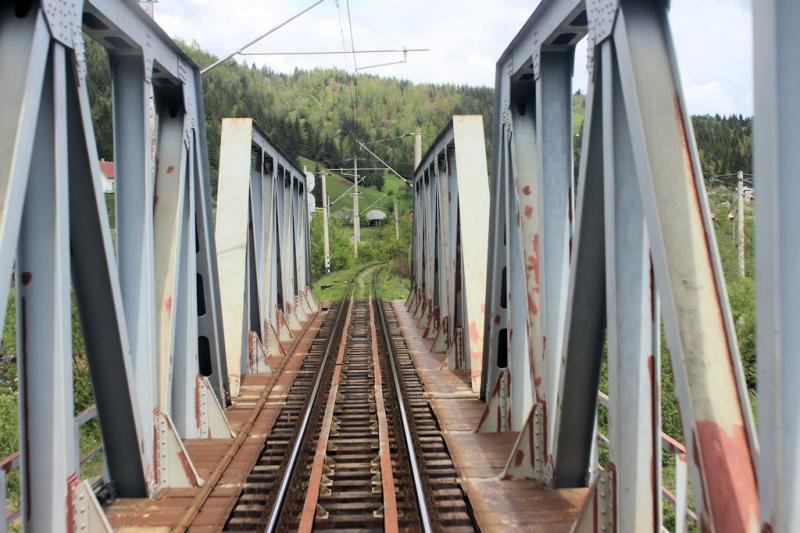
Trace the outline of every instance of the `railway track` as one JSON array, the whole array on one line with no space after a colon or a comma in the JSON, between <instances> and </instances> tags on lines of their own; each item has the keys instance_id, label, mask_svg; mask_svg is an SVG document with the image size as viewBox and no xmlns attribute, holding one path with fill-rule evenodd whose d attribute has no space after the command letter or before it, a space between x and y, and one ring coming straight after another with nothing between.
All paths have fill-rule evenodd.
<instances>
[{"instance_id":1,"label":"railway track","mask_svg":"<svg viewBox=\"0 0 800 533\"><path fill-rule=\"evenodd\" d=\"M461 490L443 438L390 305L376 298L375 272L366 299L356 300L355 278L351 281L343 301L331 308L289 392L286 403L226 523L225 530L252 531L475 531L467 502Z\"/></svg>"}]
</instances>

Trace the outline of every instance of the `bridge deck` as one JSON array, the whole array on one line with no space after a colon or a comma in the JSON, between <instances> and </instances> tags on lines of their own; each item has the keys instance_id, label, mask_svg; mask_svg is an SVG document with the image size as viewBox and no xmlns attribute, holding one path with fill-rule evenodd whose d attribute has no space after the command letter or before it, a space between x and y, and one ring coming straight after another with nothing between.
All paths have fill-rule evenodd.
<instances>
[{"instance_id":1,"label":"bridge deck","mask_svg":"<svg viewBox=\"0 0 800 533\"><path fill-rule=\"evenodd\" d=\"M528 531L556 532L569 531L578 516L588 492L588 488L548 490L540 483L532 480L499 480L518 436L518 432L479 433L475 432L486 405L476 397L469 384L469 370L448 370L445 354L431 351L432 341L423 337L422 333L401 300L395 300L393 307L411 357L424 384L470 504L477 524L483 532L506 531L523 528Z\"/></svg>"},{"instance_id":2,"label":"bridge deck","mask_svg":"<svg viewBox=\"0 0 800 533\"><path fill-rule=\"evenodd\" d=\"M256 463L265 441L270 434L289 390L303 361L320 329L326 313L322 312L307 326L296 341L282 343L290 358L281 373L242 376L240 394L225 411L232 430L238 434L245 425L263 392L270 388L268 400L256 419L245 442L225 469L220 481L215 487L192 523L190 531L218 531L226 521L241 492L244 482ZM160 531L170 529L177 525L182 516L191 505L200 488L165 489L154 499L118 499L105 509L113 531L140 531L145 530ZM206 480L219 464L235 439L186 439L184 445L200 477ZM274 369L280 364L282 358L271 358L269 362Z\"/></svg>"}]
</instances>

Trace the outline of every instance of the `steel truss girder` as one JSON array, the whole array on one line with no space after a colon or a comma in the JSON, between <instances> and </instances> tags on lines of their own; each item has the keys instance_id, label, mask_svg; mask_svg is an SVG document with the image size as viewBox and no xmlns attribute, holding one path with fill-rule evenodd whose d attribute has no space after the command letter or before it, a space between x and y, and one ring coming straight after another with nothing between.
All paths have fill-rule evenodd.
<instances>
[{"instance_id":1,"label":"steel truss girder","mask_svg":"<svg viewBox=\"0 0 800 533\"><path fill-rule=\"evenodd\" d=\"M724 282L709 217L696 147L681 93L664 4L657 1L543 1L497 63L494 174L487 287L483 395L489 403L481 431L518 430L522 432L503 475L510 478L537 477L556 487L582 486L588 478L614 483L610 511L619 530L651 529L660 525L660 465L659 372L661 310L681 414L701 526L716 530L752 530L757 527L758 505L754 468L757 447ZM571 65L575 42L588 33L591 81L584 131L575 220L572 224L572 150L569 126ZM595 420L604 331L608 337L610 471L598 476L588 470L597 428Z\"/></svg>"},{"instance_id":2,"label":"steel truss girder","mask_svg":"<svg viewBox=\"0 0 800 533\"><path fill-rule=\"evenodd\" d=\"M217 254L226 338L227 365L233 396L238 394L242 374L271 372L267 357L283 355L280 341L289 339L317 308L310 291L309 220L306 176L290 158L272 144L254 121L248 118L223 119L220 154L220 172L217 213L216 240L220 245Z\"/></svg>"},{"instance_id":3,"label":"steel truss girder","mask_svg":"<svg viewBox=\"0 0 800 533\"><path fill-rule=\"evenodd\" d=\"M198 398L205 397L210 420L219 423L220 403L196 392L199 383L224 403L227 397L212 232L207 156L198 69L134 2L53 0L29 5L8 3L0 7L0 94L0 123L0 278L9 279L16 261L18 342L21 407L21 457L23 477L23 525L34 530L60 530L72 514L71 501L99 510L78 493L72 406L71 290L78 307L98 411L109 478L121 497L145 497L168 485L157 481L157 469L180 459L175 453L155 454L154 437L159 420L165 420L173 436L200 436L201 426L194 413ZM102 186L86 84L83 39L87 33L108 49L112 70L117 190L117 258ZM202 294L205 314L198 318L197 294ZM208 379L198 380L202 355ZM0 301L8 297L8 285L0 284ZM156 157L165 163L156 173ZM204 355L198 349L205 336Z\"/></svg>"},{"instance_id":4,"label":"steel truss girder","mask_svg":"<svg viewBox=\"0 0 800 533\"><path fill-rule=\"evenodd\" d=\"M414 174L414 265L411 307L415 308L426 335L434 340L433 350L448 352L448 367L471 369L472 388L477 394L480 386L483 341L482 326L484 310L482 304L485 288L487 205L489 201L488 181L482 116L454 116L425 154Z\"/></svg>"}]
</instances>

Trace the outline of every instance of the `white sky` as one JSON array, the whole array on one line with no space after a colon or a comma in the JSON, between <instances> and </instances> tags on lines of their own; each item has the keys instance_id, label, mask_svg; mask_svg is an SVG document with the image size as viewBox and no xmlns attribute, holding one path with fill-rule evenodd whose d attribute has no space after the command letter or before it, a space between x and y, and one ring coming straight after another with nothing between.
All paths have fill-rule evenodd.
<instances>
[{"instance_id":1,"label":"white sky","mask_svg":"<svg viewBox=\"0 0 800 533\"><path fill-rule=\"evenodd\" d=\"M490 86L494 84L495 61L538 4L537 0L350 0L356 49L387 48L431 48L430 52L409 54L409 63L367 70L371 74L408 79L415 82L451 83ZM670 20L685 92L690 113L752 114L752 26L750 0L671 0ZM159 0L155 7L157 21L174 37L195 41L211 52L221 57L311 4L313 0ZM254 46L253 51L304 51L341 50L343 45L335 0L327 1ZM293 56L247 57L249 63L266 64L276 71L291 72L296 67L304 69L334 66L345 69L345 58L341 55L329 56ZM576 52L575 88L586 87L585 47ZM360 66L399 60L403 54L382 54L356 57ZM349 33L346 16L346 0L339 0L346 42L349 48ZM347 67L353 69L351 55Z\"/></svg>"}]
</instances>

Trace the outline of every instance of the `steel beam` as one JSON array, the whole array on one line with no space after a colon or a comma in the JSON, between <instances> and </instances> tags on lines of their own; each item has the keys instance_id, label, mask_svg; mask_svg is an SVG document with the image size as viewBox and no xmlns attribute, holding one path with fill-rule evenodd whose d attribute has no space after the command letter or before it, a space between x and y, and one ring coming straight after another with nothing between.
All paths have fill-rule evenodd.
<instances>
[{"instance_id":1,"label":"steel beam","mask_svg":"<svg viewBox=\"0 0 800 533\"><path fill-rule=\"evenodd\" d=\"M494 174L487 309L483 394L488 403L481 431L522 430L502 476L506 478L540 478L554 487L577 487L593 480L592 498L602 494L605 508L587 504L580 526L603 523L620 530L659 529L661 519L659 398L660 310L663 318L684 431L701 529L743 531L757 528L758 503L753 462L757 452L746 388L713 232L710 225L697 152L682 97L664 3L656 1L555 0L542 2L497 63ZM590 89L587 97L574 235L571 228L570 68L576 42L588 35ZM598 431L596 410L602 357L608 348L608 406L610 420L609 459L601 468L592 462ZM521 386L533 391L532 398L517 394ZM519 360L529 358L529 375ZM520 309L520 293L528 299Z\"/></svg>"},{"instance_id":2,"label":"steel beam","mask_svg":"<svg viewBox=\"0 0 800 533\"><path fill-rule=\"evenodd\" d=\"M101 428L109 479L121 497L144 497L171 483L160 474L181 463L177 424L183 436L199 436L203 429L194 420L199 396L219 412L206 411L208 420L219 422L220 404L194 392L200 382L207 393L212 389L199 373L216 381L213 390L224 402L228 398L219 360L222 328L219 318L214 243L209 238L210 193L199 75L193 63L135 3L116 0L68 2L49 1L3 5L0 11L1 118L4 130L0 147L0 275L9 278L16 259L21 385L27 400L21 403L21 460L23 467L23 513L27 528L59 531L77 509L88 509L77 477L75 433L72 426L71 287L78 307ZM116 176L117 258L102 187L85 78L84 31L108 50L111 64ZM158 454L154 442L178 443ZM199 318L197 294L202 294L205 311ZM163 164L156 183L156 153ZM8 285L0 289L0 299L8 296Z\"/></svg>"},{"instance_id":3,"label":"steel beam","mask_svg":"<svg viewBox=\"0 0 800 533\"><path fill-rule=\"evenodd\" d=\"M486 251L487 206L489 199L482 118L478 116L455 116L442 131L422 159L414 174L414 249L417 254L415 265L424 265L424 273L416 272L414 291L420 325L433 340L433 350L448 352L448 365L452 368L471 369L473 391L479 393L482 361L483 331L483 311L482 301L485 290L487 256Z\"/></svg>"},{"instance_id":4,"label":"steel beam","mask_svg":"<svg viewBox=\"0 0 800 533\"><path fill-rule=\"evenodd\" d=\"M245 374L271 372L267 357L284 355L280 342L303 322L316 307L309 293L310 273L308 269L308 192L305 176L291 159L273 145L252 119L223 119L220 158L220 174L216 234L223 316L225 326L228 376L234 396L238 394L241 376Z\"/></svg>"},{"instance_id":5,"label":"steel beam","mask_svg":"<svg viewBox=\"0 0 800 533\"><path fill-rule=\"evenodd\" d=\"M800 285L797 275L800 270L800 244L795 220L796 200L800 195L800 184L796 176L800 155L797 148L800 137L800 106L797 99L797 90L800 85L800 52L797 29L800 24L800 6L796 2L780 0L753 1L755 36L755 64L754 171L758 178L755 182L757 198L755 223L756 267L756 333L758 360L759 424L760 447L758 477L761 502L761 531L792 531L800 528L800 494L797 483L797 474L800 457L797 444L800 437L800 418L797 381L800 376L800 360L797 356L800 345L800 331L795 320L800 314Z\"/></svg>"}]
</instances>

